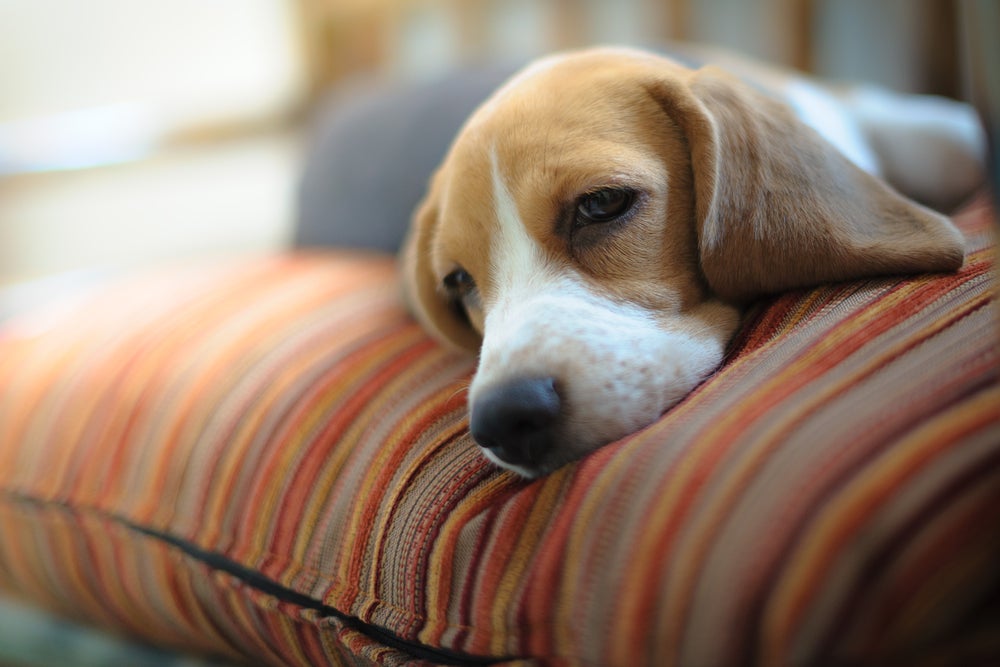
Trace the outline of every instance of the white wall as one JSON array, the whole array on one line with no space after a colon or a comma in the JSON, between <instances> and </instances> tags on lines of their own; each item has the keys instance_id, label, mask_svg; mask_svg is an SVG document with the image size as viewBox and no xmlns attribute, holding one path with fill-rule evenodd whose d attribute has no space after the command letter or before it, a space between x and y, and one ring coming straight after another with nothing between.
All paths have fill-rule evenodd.
<instances>
[{"instance_id":1,"label":"white wall","mask_svg":"<svg viewBox=\"0 0 1000 667\"><path fill-rule=\"evenodd\" d=\"M164 139L217 129L250 126L286 116L303 101L307 83L293 0L0 0L0 284L97 266L138 264L215 252L232 252L278 247L290 235L294 181L300 164L297 140L287 132L164 149Z\"/></svg>"},{"instance_id":2,"label":"white wall","mask_svg":"<svg viewBox=\"0 0 1000 667\"><path fill-rule=\"evenodd\" d=\"M290 5L286 0L21 0L5 0L0 3L0 122L85 108L130 103L143 103L172 123L197 122L226 116L271 113L284 107L301 92L304 82Z\"/></svg>"}]
</instances>

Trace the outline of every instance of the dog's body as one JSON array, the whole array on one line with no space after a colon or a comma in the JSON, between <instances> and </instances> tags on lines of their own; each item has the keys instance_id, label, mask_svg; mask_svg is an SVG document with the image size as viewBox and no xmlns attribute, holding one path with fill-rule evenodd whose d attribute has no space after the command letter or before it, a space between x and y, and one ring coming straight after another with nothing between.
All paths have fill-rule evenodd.
<instances>
[{"instance_id":1,"label":"dog's body","mask_svg":"<svg viewBox=\"0 0 1000 667\"><path fill-rule=\"evenodd\" d=\"M415 218L403 257L409 300L422 323L444 341L481 353L470 392L471 432L490 459L525 476L537 476L652 422L716 369L739 323L741 305L761 295L824 282L882 274L956 270L963 261L963 238L947 219L887 188L883 176L901 191L937 204L956 201L981 179L981 139L974 115L959 103L896 95L873 89L836 92L794 75L734 61L740 80L715 67L692 70L669 59L639 51L600 49L543 59L516 76L480 107L458 135Z\"/></svg>"}]
</instances>

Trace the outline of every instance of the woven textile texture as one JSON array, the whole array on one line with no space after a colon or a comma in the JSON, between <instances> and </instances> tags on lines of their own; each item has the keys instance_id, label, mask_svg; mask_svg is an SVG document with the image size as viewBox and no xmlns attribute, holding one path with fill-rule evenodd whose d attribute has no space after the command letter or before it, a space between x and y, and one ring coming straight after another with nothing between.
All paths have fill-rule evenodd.
<instances>
[{"instance_id":1,"label":"woven textile texture","mask_svg":"<svg viewBox=\"0 0 1000 667\"><path fill-rule=\"evenodd\" d=\"M468 435L464 398L474 361L435 345L402 310L391 259L354 253L293 254L160 270L109 285L85 297L14 318L0 327L0 591L51 610L159 644L271 665L399 665L454 664L678 666L987 664L1000 658L1000 369L989 211L979 203L958 216L971 248L962 272L840 284L786 294L754 307L721 369L657 423L541 480L527 482L485 463Z\"/></svg>"}]
</instances>

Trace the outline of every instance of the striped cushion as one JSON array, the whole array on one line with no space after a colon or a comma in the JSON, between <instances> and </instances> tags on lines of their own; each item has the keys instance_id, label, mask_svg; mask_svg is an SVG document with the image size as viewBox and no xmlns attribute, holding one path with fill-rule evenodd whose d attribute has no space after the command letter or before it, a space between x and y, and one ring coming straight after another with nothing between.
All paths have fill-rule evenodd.
<instances>
[{"instance_id":1,"label":"striped cushion","mask_svg":"<svg viewBox=\"0 0 1000 667\"><path fill-rule=\"evenodd\" d=\"M657 423L541 480L526 482L485 463L468 436L464 402L472 361L439 348L407 317L398 302L394 264L386 258L356 254L294 254L151 272L61 307L38 310L0 327L0 589L50 609L162 644L272 664L424 664L623 665L954 664L958 658L1000 659L1000 521L1000 398L996 311L991 305L989 212L980 204L959 217L973 251L960 274L865 281L790 293L752 310L724 368Z\"/></svg>"}]
</instances>

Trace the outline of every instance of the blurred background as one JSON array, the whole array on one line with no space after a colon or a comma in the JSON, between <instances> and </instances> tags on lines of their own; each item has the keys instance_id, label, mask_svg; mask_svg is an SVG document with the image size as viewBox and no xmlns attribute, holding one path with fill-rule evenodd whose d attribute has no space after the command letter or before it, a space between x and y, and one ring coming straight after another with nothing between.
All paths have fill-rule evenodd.
<instances>
[{"instance_id":1,"label":"blurred background","mask_svg":"<svg viewBox=\"0 0 1000 667\"><path fill-rule=\"evenodd\" d=\"M429 80L459 66L495 62L516 62L553 50L598 43L660 45L672 40L693 40L722 45L828 77L880 82L898 89L964 97L963 38L956 2L941 0L469 0L0 0L0 286L45 276L105 266L129 266L222 253L261 252L285 246L293 237L295 194L312 111L328 91L360 77L405 81Z\"/></svg>"}]
</instances>

